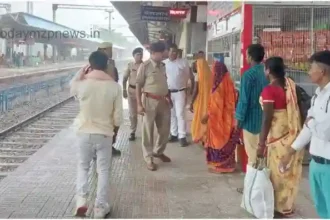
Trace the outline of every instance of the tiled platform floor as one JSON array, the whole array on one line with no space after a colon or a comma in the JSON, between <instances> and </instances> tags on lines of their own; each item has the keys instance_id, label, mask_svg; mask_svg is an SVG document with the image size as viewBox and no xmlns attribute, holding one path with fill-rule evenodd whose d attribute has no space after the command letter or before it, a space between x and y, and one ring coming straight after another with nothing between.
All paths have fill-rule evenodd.
<instances>
[{"instance_id":1,"label":"tiled platform floor","mask_svg":"<svg viewBox=\"0 0 330 220\"><path fill-rule=\"evenodd\" d=\"M111 182L111 196L113 208L111 218L250 218L240 207L241 197L235 190L240 186L243 180L243 175L239 173L222 175L211 174L207 172L203 150L199 146L193 145L186 148L181 148L173 144L169 144L166 152L172 159L172 163L168 164L159 163L159 170L155 172L148 171L145 167L140 146L141 138L137 139L135 143L128 143L128 119L121 130L117 147L122 150L122 157L113 159ZM77 153L74 135L72 130L68 129L63 131L10 175L0 182L0 218L72 218L74 202L76 167L76 157ZM305 175L300 188L300 192L297 202L297 218L317 218L309 196L308 182Z\"/></svg>"}]
</instances>

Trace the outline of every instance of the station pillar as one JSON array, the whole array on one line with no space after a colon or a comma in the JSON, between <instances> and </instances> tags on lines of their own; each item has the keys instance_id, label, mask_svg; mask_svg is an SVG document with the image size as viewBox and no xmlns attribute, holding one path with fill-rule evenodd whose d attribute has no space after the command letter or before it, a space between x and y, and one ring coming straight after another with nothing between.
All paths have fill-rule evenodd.
<instances>
[{"instance_id":1,"label":"station pillar","mask_svg":"<svg viewBox=\"0 0 330 220\"><path fill-rule=\"evenodd\" d=\"M205 24L203 23L191 23L191 35L190 33L191 39L191 53L195 53L199 51L204 51L206 47L206 40L207 34L205 28Z\"/></svg>"},{"instance_id":2,"label":"station pillar","mask_svg":"<svg viewBox=\"0 0 330 220\"><path fill-rule=\"evenodd\" d=\"M253 13L252 9L252 5L248 4L242 3L242 9L241 7L242 13L242 19L241 40L241 67L240 71L241 75L243 75L245 71L249 68L249 66L247 62L247 54L246 56L248 46L252 43L253 28L252 19L252 13ZM246 168L248 160L248 158L244 148L244 146L241 146L238 151L238 152L242 166L242 171L246 173Z\"/></svg>"}]
</instances>

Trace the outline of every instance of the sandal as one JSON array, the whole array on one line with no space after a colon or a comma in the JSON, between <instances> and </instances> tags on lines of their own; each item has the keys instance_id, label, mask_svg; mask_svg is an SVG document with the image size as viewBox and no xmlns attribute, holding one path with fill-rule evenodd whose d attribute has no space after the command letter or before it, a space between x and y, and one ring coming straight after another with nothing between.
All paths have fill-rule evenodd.
<instances>
[{"instance_id":1,"label":"sandal","mask_svg":"<svg viewBox=\"0 0 330 220\"><path fill-rule=\"evenodd\" d=\"M275 211L274 214L274 218L278 219L291 218L294 216L294 211L293 211L289 213L285 214Z\"/></svg>"}]
</instances>

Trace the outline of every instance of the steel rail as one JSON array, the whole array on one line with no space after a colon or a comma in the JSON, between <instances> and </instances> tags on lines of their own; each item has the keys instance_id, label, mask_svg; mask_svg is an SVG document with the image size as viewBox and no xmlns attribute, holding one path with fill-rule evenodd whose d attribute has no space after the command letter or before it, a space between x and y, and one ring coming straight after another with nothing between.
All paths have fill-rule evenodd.
<instances>
[{"instance_id":1,"label":"steel rail","mask_svg":"<svg viewBox=\"0 0 330 220\"><path fill-rule=\"evenodd\" d=\"M75 98L72 96L55 104L33 115L28 118L23 120L24 121L19 122L12 126L1 131L0 132L0 139L3 139L7 135L18 130L23 127L37 119L41 118L42 117L47 113L69 102Z\"/></svg>"}]
</instances>

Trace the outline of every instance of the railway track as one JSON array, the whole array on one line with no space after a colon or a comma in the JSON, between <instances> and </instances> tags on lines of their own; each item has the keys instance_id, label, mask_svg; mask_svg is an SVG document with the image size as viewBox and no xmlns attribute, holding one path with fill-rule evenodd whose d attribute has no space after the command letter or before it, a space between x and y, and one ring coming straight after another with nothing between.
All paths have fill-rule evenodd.
<instances>
[{"instance_id":1,"label":"railway track","mask_svg":"<svg viewBox=\"0 0 330 220\"><path fill-rule=\"evenodd\" d=\"M16 124L11 127L0 132L0 181L19 166L32 155L42 147L60 131L64 128L71 124L78 112L78 103L74 102L73 97L70 97Z\"/></svg>"}]
</instances>

